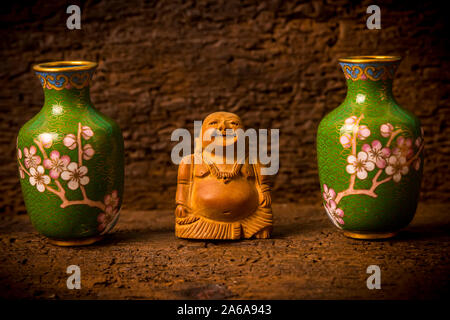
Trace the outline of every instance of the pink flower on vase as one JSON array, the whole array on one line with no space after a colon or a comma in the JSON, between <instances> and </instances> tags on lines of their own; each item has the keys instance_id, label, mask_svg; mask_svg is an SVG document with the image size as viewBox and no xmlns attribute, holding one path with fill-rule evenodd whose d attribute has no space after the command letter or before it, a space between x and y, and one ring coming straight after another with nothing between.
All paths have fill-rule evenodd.
<instances>
[{"instance_id":1,"label":"pink flower on vase","mask_svg":"<svg viewBox=\"0 0 450 320\"><path fill-rule=\"evenodd\" d=\"M97 228L99 232L105 231L104 230L105 228L107 223L106 218L106 214L102 212L102 213L99 214L97 218L97 221L99 224Z\"/></svg>"},{"instance_id":2,"label":"pink flower on vase","mask_svg":"<svg viewBox=\"0 0 450 320\"><path fill-rule=\"evenodd\" d=\"M362 145L362 150L368 154L368 160L374 162L377 166L377 167L381 169L385 168L387 163L386 160L390 155L391 154L391 150L390 149L386 147L384 148L379 140L375 140L370 144L372 145L366 144Z\"/></svg>"},{"instance_id":3,"label":"pink flower on vase","mask_svg":"<svg viewBox=\"0 0 450 320\"><path fill-rule=\"evenodd\" d=\"M114 190L110 195L106 195L104 199L105 208L105 212L103 212L98 216L97 220L99 224L97 229L101 232L105 232L109 231L106 228L111 225L111 224L115 219L116 218L119 211L119 199L117 190Z\"/></svg>"},{"instance_id":4,"label":"pink flower on vase","mask_svg":"<svg viewBox=\"0 0 450 320\"><path fill-rule=\"evenodd\" d=\"M49 184L51 180L49 176L44 174L45 171L43 166L37 166L37 168L33 167L30 168L30 174L29 181L32 186L36 186L37 190L40 192L44 192L45 190L45 185Z\"/></svg>"},{"instance_id":5,"label":"pink flower on vase","mask_svg":"<svg viewBox=\"0 0 450 320\"><path fill-rule=\"evenodd\" d=\"M382 124L380 127L380 131L381 135L385 138L389 137L392 133L394 129L393 125L389 123L385 123L387 124Z\"/></svg>"},{"instance_id":6,"label":"pink flower on vase","mask_svg":"<svg viewBox=\"0 0 450 320\"><path fill-rule=\"evenodd\" d=\"M358 118L355 116L351 116L345 120L344 125L341 129L341 132L353 132L353 129L356 123Z\"/></svg>"},{"instance_id":7,"label":"pink flower on vase","mask_svg":"<svg viewBox=\"0 0 450 320\"><path fill-rule=\"evenodd\" d=\"M421 145L423 140L421 137L419 137L415 140L415 144L418 149Z\"/></svg>"},{"instance_id":8,"label":"pink flower on vase","mask_svg":"<svg viewBox=\"0 0 450 320\"><path fill-rule=\"evenodd\" d=\"M67 166L66 170L61 173L61 178L64 180L69 181L68 184L69 189L74 190L78 189L80 184L81 185L87 185L89 182L89 177L86 175L89 169L85 166L78 167L78 165L76 162L72 162Z\"/></svg>"},{"instance_id":9,"label":"pink flower on vase","mask_svg":"<svg viewBox=\"0 0 450 320\"><path fill-rule=\"evenodd\" d=\"M339 139L339 141L344 148L350 148L352 145L352 136L350 134L346 133L344 133Z\"/></svg>"},{"instance_id":10,"label":"pink flower on vase","mask_svg":"<svg viewBox=\"0 0 450 320\"><path fill-rule=\"evenodd\" d=\"M357 154L357 158L353 155L348 156L347 160L348 164L346 167L346 171L350 174L355 174L356 172L356 176L360 179L363 180L367 178L368 174L367 172L370 171L374 170L375 166L375 164L371 161L369 161L369 157L367 153L363 151L361 151Z\"/></svg>"},{"instance_id":11,"label":"pink flower on vase","mask_svg":"<svg viewBox=\"0 0 450 320\"><path fill-rule=\"evenodd\" d=\"M19 166L19 175L21 179L24 179L25 177L25 173L20 165Z\"/></svg>"},{"instance_id":12,"label":"pink flower on vase","mask_svg":"<svg viewBox=\"0 0 450 320\"><path fill-rule=\"evenodd\" d=\"M95 152L95 151L90 144L87 144L83 146L83 159L85 160L89 160L94 156Z\"/></svg>"},{"instance_id":13,"label":"pink flower on vase","mask_svg":"<svg viewBox=\"0 0 450 320\"><path fill-rule=\"evenodd\" d=\"M21 149L17 149L17 155L19 159L22 159L22 153Z\"/></svg>"},{"instance_id":14,"label":"pink flower on vase","mask_svg":"<svg viewBox=\"0 0 450 320\"><path fill-rule=\"evenodd\" d=\"M323 186L324 193L323 191L323 197L326 203L328 203L331 201L329 200L334 200L336 197L336 193L333 188L328 188L328 187L325 183Z\"/></svg>"},{"instance_id":15,"label":"pink flower on vase","mask_svg":"<svg viewBox=\"0 0 450 320\"><path fill-rule=\"evenodd\" d=\"M117 207L119 203L119 199L117 190L115 190L110 194L112 195L106 195L104 199L104 203L106 207L111 206L109 207L115 208Z\"/></svg>"},{"instance_id":16,"label":"pink flower on vase","mask_svg":"<svg viewBox=\"0 0 450 320\"><path fill-rule=\"evenodd\" d=\"M347 148L351 147L352 142L351 135L347 133L345 133L340 137L340 141L341 145L345 148Z\"/></svg>"},{"instance_id":17,"label":"pink flower on vase","mask_svg":"<svg viewBox=\"0 0 450 320\"><path fill-rule=\"evenodd\" d=\"M53 142L53 138L51 134L49 133L43 133L39 135L39 140L42 144L44 148L50 148L52 146Z\"/></svg>"},{"instance_id":18,"label":"pink flower on vase","mask_svg":"<svg viewBox=\"0 0 450 320\"><path fill-rule=\"evenodd\" d=\"M90 127L88 126L84 126L80 129L82 129L81 133L83 138L86 140L89 140L94 134L94 133Z\"/></svg>"},{"instance_id":19,"label":"pink flower on vase","mask_svg":"<svg viewBox=\"0 0 450 320\"><path fill-rule=\"evenodd\" d=\"M368 137L369 137L371 133L369 128L365 125L362 125L358 127L358 131L357 133L358 139L363 140L364 140Z\"/></svg>"},{"instance_id":20,"label":"pink flower on vase","mask_svg":"<svg viewBox=\"0 0 450 320\"><path fill-rule=\"evenodd\" d=\"M404 157L408 160L413 154L414 153L412 147L412 139L408 138L405 139L403 136L399 136L397 140L397 147L392 150L392 153L398 157Z\"/></svg>"},{"instance_id":21,"label":"pink flower on vase","mask_svg":"<svg viewBox=\"0 0 450 320\"><path fill-rule=\"evenodd\" d=\"M414 169L417 171L419 171L421 164L421 159L419 156L414 162Z\"/></svg>"},{"instance_id":22,"label":"pink flower on vase","mask_svg":"<svg viewBox=\"0 0 450 320\"><path fill-rule=\"evenodd\" d=\"M77 139L75 135L73 134L69 134L64 137L63 142L64 145L71 150L75 149L77 146Z\"/></svg>"},{"instance_id":23,"label":"pink flower on vase","mask_svg":"<svg viewBox=\"0 0 450 320\"><path fill-rule=\"evenodd\" d=\"M399 182L401 179L402 175L406 175L409 171L409 169L406 163L406 158L404 157L398 157L394 155L388 158L388 165L385 170L386 174L392 176L395 182Z\"/></svg>"},{"instance_id":24,"label":"pink flower on vase","mask_svg":"<svg viewBox=\"0 0 450 320\"><path fill-rule=\"evenodd\" d=\"M339 225L344 225L344 220L342 219L344 216L344 212L342 209L338 208L336 203L334 200L330 200L330 202L326 204L324 204L325 209L328 215L335 224L339 227L341 226Z\"/></svg>"},{"instance_id":25,"label":"pink flower on vase","mask_svg":"<svg viewBox=\"0 0 450 320\"><path fill-rule=\"evenodd\" d=\"M66 169L70 162L70 157L66 155L60 157L60 153L55 150L50 153L50 157L46 159L44 159L43 164L45 168L50 170L49 173L50 177L54 179L58 179L61 173L66 170Z\"/></svg>"},{"instance_id":26,"label":"pink flower on vase","mask_svg":"<svg viewBox=\"0 0 450 320\"><path fill-rule=\"evenodd\" d=\"M30 149L29 149L25 147L24 150L25 159L24 161L26 168L34 168L38 166L41 162L41 160L40 156L36 155L37 150L35 146L31 146Z\"/></svg>"}]
</instances>

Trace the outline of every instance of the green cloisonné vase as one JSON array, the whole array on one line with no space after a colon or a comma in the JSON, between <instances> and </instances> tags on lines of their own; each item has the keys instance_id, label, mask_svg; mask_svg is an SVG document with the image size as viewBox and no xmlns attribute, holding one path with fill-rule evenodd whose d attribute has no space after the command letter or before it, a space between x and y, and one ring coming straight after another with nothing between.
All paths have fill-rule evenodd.
<instances>
[{"instance_id":1,"label":"green cloisonn\u00e9 vase","mask_svg":"<svg viewBox=\"0 0 450 320\"><path fill-rule=\"evenodd\" d=\"M90 100L89 87L97 63L85 61L59 61L33 66L44 90L45 100L43 108L20 129L17 141L17 160L19 168L19 174L24 201L32 223L36 230L47 237L51 243L64 246L91 244L101 239L103 235L110 231L118 220L122 199L124 179L124 148L122 135L119 127L115 122L95 109Z\"/></svg>"},{"instance_id":2,"label":"green cloisonn\u00e9 vase","mask_svg":"<svg viewBox=\"0 0 450 320\"><path fill-rule=\"evenodd\" d=\"M364 57L352 57L338 60L346 78L348 89L346 98L342 104L323 118L319 126L317 136L317 152L319 173L323 202L327 215L336 227L342 230L346 236L361 239L378 239L392 237L401 229L408 225L413 218L417 207L423 168L423 132L418 119L412 114L398 105L392 94L392 85L394 74L400 62L400 58L391 56L368 56Z\"/></svg>"}]
</instances>

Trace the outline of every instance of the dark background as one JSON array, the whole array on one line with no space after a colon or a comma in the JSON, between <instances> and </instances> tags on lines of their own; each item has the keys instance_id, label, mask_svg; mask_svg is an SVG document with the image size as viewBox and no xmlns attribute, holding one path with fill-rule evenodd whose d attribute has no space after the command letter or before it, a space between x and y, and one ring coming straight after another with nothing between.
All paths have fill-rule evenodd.
<instances>
[{"instance_id":1,"label":"dark background","mask_svg":"<svg viewBox=\"0 0 450 320\"><path fill-rule=\"evenodd\" d=\"M337 62L338 58L351 55L399 55L404 58L395 78L394 92L399 103L421 119L426 136L426 159L423 184L422 201L450 201L450 174L448 168L450 157L449 123L450 115L448 36L446 24L450 17L444 9L427 2L319 1L112 1L101 0L81 3L44 1L2 4L0 36L0 75L0 211L24 213L25 209L21 194L15 158L15 140L20 127L38 112L43 103L42 89L31 68L35 63L58 60L91 60L100 63L91 88L92 100L97 108L117 121L122 129L125 140L126 170L125 209L174 208L177 167L171 163L170 152L175 143L170 141L171 132L177 128L193 129L193 121L202 119L209 113L220 110L236 112L249 128L280 128L280 170L275 182L273 196L274 202L320 203L315 147L315 134L321 118L341 103L346 93L345 81ZM71 4L80 4L82 13L81 30L68 30L66 26L66 7ZM372 3L381 7L381 30L367 30L366 25L366 9Z\"/></svg>"}]
</instances>

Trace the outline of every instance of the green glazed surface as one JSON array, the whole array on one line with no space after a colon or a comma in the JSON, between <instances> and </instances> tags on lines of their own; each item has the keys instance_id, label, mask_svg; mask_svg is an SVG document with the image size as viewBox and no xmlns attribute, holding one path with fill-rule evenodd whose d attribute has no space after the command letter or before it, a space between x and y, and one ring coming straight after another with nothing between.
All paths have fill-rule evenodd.
<instances>
[{"instance_id":1,"label":"green glazed surface","mask_svg":"<svg viewBox=\"0 0 450 320\"><path fill-rule=\"evenodd\" d=\"M115 122L95 109L90 100L89 91L89 83L95 67L90 70L73 71L69 69L62 74L68 76L59 82L51 81L61 79L60 72L37 72L44 88L45 100L43 108L20 129L17 141L17 157L21 185L26 207L33 225L38 232L52 239L65 241L80 240L104 234L110 230L117 221L122 200L124 177L124 163L123 138L119 127ZM88 79L82 83L78 79Z\"/></svg>"},{"instance_id":2,"label":"green glazed surface","mask_svg":"<svg viewBox=\"0 0 450 320\"><path fill-rule=\"evenodd\" d=\"M320 182L324 207L331 221L340 229L358 233L374 233L395 232L409 224L415 213L419 195L423 166L423 136L419 121L415 116L398 105L392 94L392 78L399 62L341 63L347 81L348 91L344 103L324 117L319 126L317 136L317 151Z\"/></svg>"}]
</instances>

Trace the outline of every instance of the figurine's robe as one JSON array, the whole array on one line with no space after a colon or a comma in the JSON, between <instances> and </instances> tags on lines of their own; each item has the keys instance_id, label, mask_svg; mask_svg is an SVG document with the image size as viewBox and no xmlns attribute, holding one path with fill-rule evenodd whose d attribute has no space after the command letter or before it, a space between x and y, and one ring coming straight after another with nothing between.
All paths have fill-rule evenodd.
<instances>
[{"instance_id":1,"label":"figurine's robe","mask_svg":"<svg viewBox=\"0 0 450 320\"><path fill-rule=\"evenodd\" d=\"M260 173L260 165L246 163L239 166L233 176L225 178L218 178L207 163L194 164L194 158L191 154L189 164L184 159L180 164L178 174L178 183L176 199L178 205L184 206L188 213L186 217L176 217L176 236L182 238L205 239L231 239L250 238L263 229L272 230L272 216L271 205L264 200L263 193L270 190L269 180Z\"/></svg>"}]
</instances>

